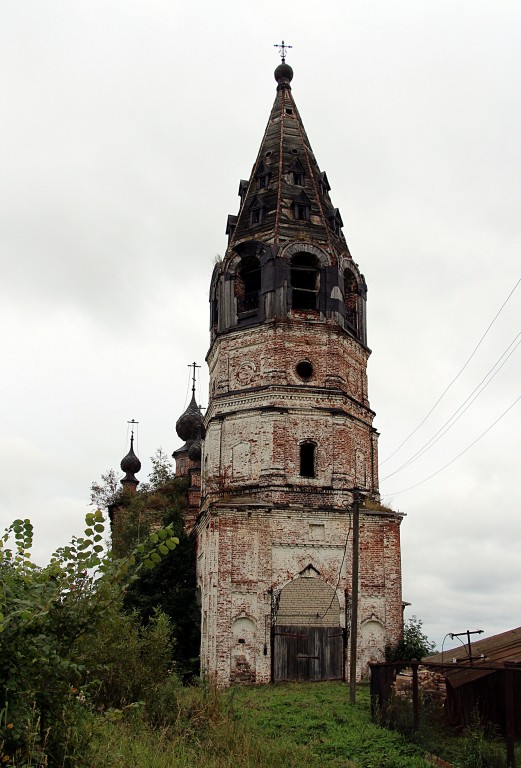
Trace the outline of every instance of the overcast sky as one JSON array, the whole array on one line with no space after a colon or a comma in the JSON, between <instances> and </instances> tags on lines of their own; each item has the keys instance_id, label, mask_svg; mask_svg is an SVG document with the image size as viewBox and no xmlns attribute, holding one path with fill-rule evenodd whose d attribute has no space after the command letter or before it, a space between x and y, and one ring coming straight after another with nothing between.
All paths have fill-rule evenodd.
<instances>
[{"instance_id":1,"label":"overcast sky","mask_svg":"<svg viewBox=\"0 0 521 768\"><path fill-rule=\"evenodd\" d=\"M138 419L143 480L158 446L170 453L179 446L174 423L185 406L190 361L203 364L201 403L207 404L208 288L214 257L224 253L226 215L238 212L238 180L249 176L275 95L276 43L283 38L294 46L287 59L294 69L293 93L321 170L326 170L350 249L368 282L369 393L379 432L382 463L413 432L463 366L521 276L521 4L516 0L346 0L248 3L230 0L182 4L174 0L4 0L0 5L0 326L2 373L0 384L0 522L30 516L37 528L36 554L41 561L81 529L92 481L119 462L127 450L127 419ZM491 634L521 625L521 400L463 456L427 482L405 491L441 469L488 429L521 396L521 351L515 348L521 328L521 286L517 287L462 374L416 433L381 468L383 499L406 514L402 527L404 597L439 647L445 633L480 628ZM433 447L408 467L392 475L438 432L497 362L513 352L477 400Z\"/></svg>"}]
</instances>

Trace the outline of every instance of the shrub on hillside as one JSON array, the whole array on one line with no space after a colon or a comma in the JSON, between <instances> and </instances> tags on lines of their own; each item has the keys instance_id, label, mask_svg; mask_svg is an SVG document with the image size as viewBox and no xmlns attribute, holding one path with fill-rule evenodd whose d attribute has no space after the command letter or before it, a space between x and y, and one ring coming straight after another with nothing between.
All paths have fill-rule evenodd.
<instances>
[{"instance_id":1,"label":"shrub on hillside","mask_svg":"<svg viewBox=\"0 0 521 768\"><path fill-rule=\"evenodd\" d=\"M120 647L119 660L107 657L105 664L94 663L95 649L104 637L113 637L116 623L128 646L133 647L134 671L140 667L142 678L166 673L164 664L157 665L153 655L164 642L168 648L168 621L158 616L149 631L141 631L131 619L121 619L120 609L125 590L144 569L152 569L177 546L178 540L169 527L157 530L126 558L117 561L103 554L104 515L98 511L87 514L85 534L56 552L47 566L42 568L31 561L33 529L29 520L16 520L0 538L0 747L4 764L17 759L21 765L74 765L78 755L88 742L89 715L88 704L92 697L106 695L115 679L120 679L119 700L137 694L137 689L128 689L122 682L125 659L121 644L113 643L112 652Z\"/></svg>"}]
</instances>

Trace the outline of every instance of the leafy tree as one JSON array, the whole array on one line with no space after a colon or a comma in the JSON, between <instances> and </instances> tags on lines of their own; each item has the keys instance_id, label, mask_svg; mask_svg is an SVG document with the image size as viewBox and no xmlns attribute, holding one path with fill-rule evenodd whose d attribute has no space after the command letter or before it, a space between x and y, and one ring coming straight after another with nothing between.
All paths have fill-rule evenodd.
<instances>
[{"instance_id":1,"label":"leafy tree","mask_svg":"<svg viewBox=\"0 0 521 768\"><path fill-rule=\"evenodd\" d=\"M91 485L90 492L90 505L98 509L106 509L115 502L120 495L121 489L116 473L112 468L105 473L101 475L101 482L94 481Z\"/></svg>"},{"instance_id":2,"label":"leafy tree","mask_svg":"<svg viewBox=\"0 0 521 768\"><path fill-rule=\"evenodd\" d=\"M429 640L427 636L422 629L422 621L414 615L404 623L403 637L394 645L387 645L385 651L385 657L387 661L409 661L415 659L419 660L435 651L435 643Z\"/></svg>"},{"instance_id":3,"label":"leafy tree","mask_svg":"<svg viewBox=\"0 0 521 768\"><path fill-rule=\"evenodd\" d=\"M177 546L178 540L170 526L157 529L126 557L118 560L103 555L102 539L105 525L100 510L87 514L84 536L73 538L70 544L57 550L48 565L42 568L31 561L33 527L29 520L16 520L0 538L0 747L3 751L2 762L9 763L17 754L22 765L72 765L75 760L73 753L84 746L77 741L78 728L69 728L71 713L86 712L77 704L80 687L90 693L95 682L85 661L90 657L86 651L96 640L121 605L126 589L137 579L142 570L151 570Z\"/></svg>"},{"instance_id":4,"label":"leafy tree","mask_svg":"<svg viewBox=\"0 0 521 768\"><path fill-rule=\"evenodd\" d=\"M148 476L148 482L150 489L155 490L163 488L163 487L175 479L175 472L167 454L166 454L160 446L151 458L152 468Z\"/></svg>"},{"instance_id":5,"label":"leafy tree","mask_svg":"<svg viewBox=\"0 0 521 768\"><path fill-rule=\"evenodd\" d=\"M161 524L170 526L179 540L175 561L170 559L158 564L157 568L152 571L142 572L129 588L125 597L124 605L128 610L137 610L145 626L155 612L158 608L168 616L172 629L172 640L173 646L172 659L175 663L178 673L182 675L193 675L198 673L199 663L200 629L200 610L197 602L196 589L196 568L195 539L186 533L184 522L184 511L186 504L187 479L179 478L171 481L150 495L141 495L142 504L153 503L155 514L160 514Z\"/></svg>"},{"instance_id":6,"label":"leafy tree","mask_svg":"<svg viewBox=\"0 0 521 768\"><path fill-rule=\"evenodd\" d=\"M125 556L159 525L170 526L179 541L176 553L175 562L169 559L152 571L142 571L127 591L124 602L125 610L137 611L142 623L145 628L157 609L165 613L169 620L171 629L172 659L178 674L190 676L197 674L199 669L200 613L196 593L196 571L195 540L185 531L184 514L187 504L188 477L176 478L170 460L160 447L151 458L152 467L147 482L141 483L135 493L130 494L119 491L112 514L112 547L117 556Z\"/></svg>"}]
</instances>

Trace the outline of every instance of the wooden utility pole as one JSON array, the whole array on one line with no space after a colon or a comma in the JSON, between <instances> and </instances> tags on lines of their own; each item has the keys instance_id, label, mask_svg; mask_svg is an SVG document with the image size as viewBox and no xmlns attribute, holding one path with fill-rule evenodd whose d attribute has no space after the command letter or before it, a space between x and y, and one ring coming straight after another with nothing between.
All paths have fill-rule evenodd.
<instances>
[{"instance_id":1,"label":"wooden utility pole","mask_svg":"<svg viewBox=\"0 0 521 768\"><path fill-rule=\"evenodd\" d=\"M350 648L349 699L351 704L355 704L356 694L357 643L358 608L359 596L359 508L360 496L358 488L353 488L353 537L352 570L351 605L351 620L350 635L351 641Z\"/></svg>"}]
</instances>

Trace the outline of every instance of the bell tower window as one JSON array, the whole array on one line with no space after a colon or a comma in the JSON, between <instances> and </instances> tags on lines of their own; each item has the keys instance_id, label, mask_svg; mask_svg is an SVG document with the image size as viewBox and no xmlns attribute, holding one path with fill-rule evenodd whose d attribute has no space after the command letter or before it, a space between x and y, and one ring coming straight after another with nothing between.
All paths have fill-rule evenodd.
<instances>
[{"instance_id":1,"label":"bell tower window","mask_svg":"<svg viewBox=\"0 0 521 768\"><path fill-rule=\"evenodd\" d=\"M329 224L334 233L339 236L341 235L341 231L343 226L343 222L338 208L335 208L333 214L328 217Z\"/></svg>"},{"instance_id":2,"label":"bell tower window","mask_svg":"<svg viewBox=\"0 0 521 768\"><path fill-rule=\"evenodd\" d=\"M248 181L246 180L240 180L239 189L238 194L240 198L240 201L241 207L244 202L246 195L248 187Z\"/></svg>"},{"instance_id":3,"label":"bell tower window","mask_svg":"<svg viewBox=\"0 0 521 768\"><path fill-rule=\"evenodd\" d=\"M309 199L303 190L295 199L292 204L294 217L295 219L303 221L308 221L310 218L310 210L311 204Z\"/></svg>"},{"instance_id":4,"label":"bell tower window","mask_svg":"<svg viewBox=\"0 0 521 768\"><path fill-rule=\"evenodd\" d=\"M294 216L296 220L300 220L305 221L309 220L309 206L298 203L294 203Z\"/></svg>"},{"instance_id":5,"label":"bell tower window","mask_svg":"<svg viewBox=\"0 0 521 768\"><path fill-rule=\"evenodd\" d=\"M316 477L316 443L309 441L300 444L300 476L310 478Z\"/></svg>"},{"instance_id":6,"label":"bell tower window","mask_svg":"<svg viewBox=\"0 0 521 768\"><path fill-rule=\"evenodd\" d=\"M250 211L250 225L254 226L262 223L263 215L262 217L263 212L263 208L255 208Z\"/></svg>"},{"instance_id":7,"label":"bell tower window","mask_svg":"<svg viewBox=\"0 0 521 768\"><path fill-rule=\"evenodd\" d=\"M238 219L237 215L228 215L226 229L226 233L228 237L229 242L233 237L237 223Z\"/></svg>"},{"instance_id":8,"label":"bell tower window","mask_svg":"<svg viewBox=\"0 0 521 768\"><path fill-rule=\"evenodd\" d=\"M291 176L291 180L294 185L299 186L304 186L305 182L305 169L302 163L297 159L291 166L289 170Z\"/></svg>"},{"instance_id":9,"label":"bell tower window","mask_svg":"<svg viewBox=\"0 0 521 768\"><path fill-rule=\"evenodd\" d=\"M346 320L349 326L358 333L358 282L356 277L352 271L347 267L344 271L344 299L346 311Z\"/></svg>"},{"instance_id":10,"label":"bell tower window","mask_svg":"<svg viewBox=\"0 0 521 768\"><path fill-rule=\"evenodd\" d=\"M259 299L261 284L261 278L260 263L258 258L254 256L245 256L241 261L236 271L235 286L235 294L237 298L237 310L238 314L257 310L259 306Z\"/></svg>"},{"instance_id":11,"label":"bell tower window","mask_svg":"<svg viewBox=\"0 0 521 768\"><path fill-rule=\"evenodd\" d=\"M327 176L325 172L322 172L319 177L319 183L321 192L324 197L327 195L331 188L328 181Z\"/></svg>"},{"instance_id":12,"label":"bell tower window","mask_svg":"<svg viewBox=\"0 0 521 768\"><path fill-rule=\"evenodd\" d=\"M311 254L304 253L294 254L291 260L291 272L292 306L293 309L311 310L316 310L319 284L319 271L316 257Z\"/></svg>"},{"instance_id":13,"label":"bell tower window","mask_svg":"<svg viewBox=\"0 0 521 768\"><path fill-rule=\"evenodd\" d=\"M264 220L265 210L265 206L263 202L256 196L252 201L249 207L249 222L250 226L256 226L262 224Z\"/></svg>"},{"instance_id":14,"label":"bell tower window","mask_svg":"<svg viewBox=\"0 0 521 768\"><path fill-rule=\"evenodd\" d=\"M270 173L269 168L262 160L255 174L255 178L257 179L257 184L259 189L265 189L268 185Z\"/></svg>"}]
</instances>

